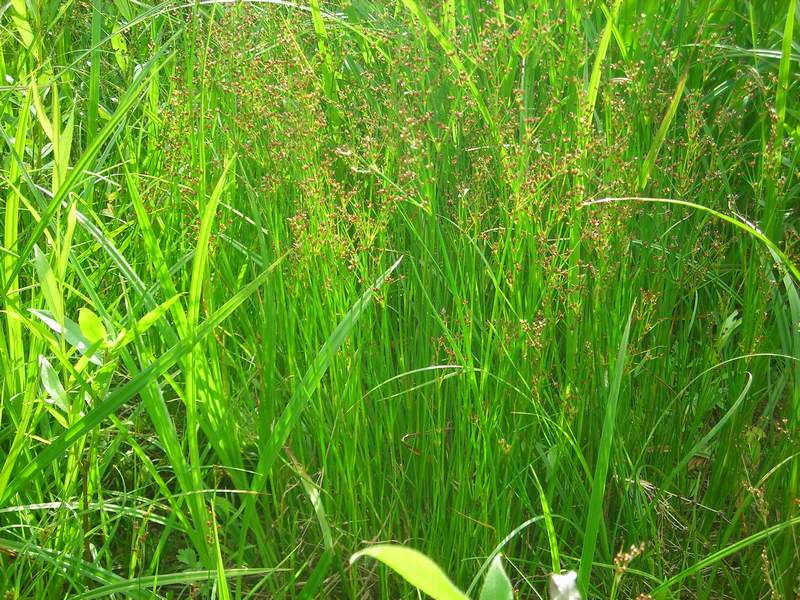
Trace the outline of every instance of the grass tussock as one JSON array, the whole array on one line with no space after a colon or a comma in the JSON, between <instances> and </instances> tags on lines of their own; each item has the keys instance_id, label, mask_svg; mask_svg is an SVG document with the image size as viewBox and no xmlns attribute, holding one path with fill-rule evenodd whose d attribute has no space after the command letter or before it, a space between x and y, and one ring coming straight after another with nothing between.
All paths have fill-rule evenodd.
<instances>
[{"instance_id":1,"label":"grass tussock","mask_svg":"<svg viewBox=\"0 0 800 600\"><path fill-rule=\"evenodd\" d=\"M419 586L427 569L456 595L475 597L486 572L486 588L533 599L551 585L578 586L585 598L796 598L800 594L800 126L795 1L10 2L0 9L0 590L4 598L416 598L413 588L372 561L347 556L412 556L400 567Z\"/></svg>"}]
</instances>

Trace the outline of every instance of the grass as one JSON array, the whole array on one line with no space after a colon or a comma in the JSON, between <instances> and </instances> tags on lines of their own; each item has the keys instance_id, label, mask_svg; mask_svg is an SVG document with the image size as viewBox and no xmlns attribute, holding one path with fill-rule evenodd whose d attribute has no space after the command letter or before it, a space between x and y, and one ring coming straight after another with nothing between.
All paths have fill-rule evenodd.
<instances>
[{"instance_id":1,"label":"grass","mask_svg":"<svg viewBox=\"0 0 800 600\"><path fill-rule=\"evenodd\" d=\"M795 598L800 591L800 307L798 59L796 0L617 0L330 2L12 1L0 8L0 220L0 589L7 598L415 598L414 589L374 560L346 558L392 552L398 543L432 557L448 585L475 598L483 574L504 566L520 599L540 597L554 568L575 570L587 598Z\"/></svg>"}]
</instances>

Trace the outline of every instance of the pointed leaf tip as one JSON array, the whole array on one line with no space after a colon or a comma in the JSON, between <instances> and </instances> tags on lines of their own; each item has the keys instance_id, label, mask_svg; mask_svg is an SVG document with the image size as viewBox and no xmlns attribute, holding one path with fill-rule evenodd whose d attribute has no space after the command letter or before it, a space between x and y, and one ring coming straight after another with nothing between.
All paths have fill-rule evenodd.
<instances>
[{"instance_id":1,"label":"pointed leaf tip","mask_svg":"<svg viewBox=\"0 0 800 600\"><path fill-rule=\"evenodd\" d=\"M480 596L480 600L513 600L513 587L504 569L501 556L498 554L493 560L486 575Z\"/></svg>"},{"instance_id":2,"label":"pointed leaf tip","mask_svg":"<svg viewBox=\"0 0 800 600\"><path fill-rule=\"evenodd\" d=\"M468 600L467 596L455 586L438 565L425 555L415 550L398 545L388 544L370 546L352 555L350 559L350 564L364 556L369 556L382 562L393 570L412 585L435 600Z\"/></svg>"}]
</instances>

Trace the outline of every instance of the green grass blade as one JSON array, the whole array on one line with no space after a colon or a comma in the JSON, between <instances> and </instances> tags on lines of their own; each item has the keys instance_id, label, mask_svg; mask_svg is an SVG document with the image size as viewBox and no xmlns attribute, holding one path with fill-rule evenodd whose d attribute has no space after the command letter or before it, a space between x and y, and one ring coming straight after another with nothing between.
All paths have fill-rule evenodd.
<instances>
[{"instance_id":1,"label":"green grass blade","mask_svg":"<svg viewBox=\"0 0 800 600\"><path fill-rule=\"evenodd\" d=\"M184 585L208 582L216 573L210 570L190 570L185 572L165 573L152 576L144 576L106 584L73 596L74 600L90 600L98 598L108 598L115 594L121 594L125 597L135 597L149 588L156 588L165 586ZM225 571L226 580L244 577L269 576L286 571L288 569L274 568L232 568ZM144 597L160 597L147 595Z\"/></svg>"},{"instance_id":2,"label":"green grass blade","mask_svg":"<svg viewBox=\"0 0 800 600\"><path fill-rule=\"evenodd\" d=\"M623 333L616 359L606 408L596 466L592 486L592 490L584 533L578 582L579 588L583 594L587 596L589 580L592 570L596 542L601 520L603 516L603 506L608 472L610 461L616 423L618 403L623 375L627 359L627 352L633 313L632 307Z\"/></svg>"},{"instance_id":3,"label":"green grass blade","mask_svg":"<svg viewBox=\"0 0 800 600\"><path fill-rule=\"evenodd\" d=\"M706 568L762 540L767 539L777 534L800 525L800 516L798 516L760 531L736 542L720 550L709 555L673 576L652 590L649 594L657 599L671 597L668 593L670 589L682 581L700 572Z\"/></svg>"},{"instance_id":4,"label":"green grass blade","mask_svg":"<svg viewBox=\"0 0 800 600\"><path fill-rule=\"evenodd\" d=\"M545 492L532 465L530 468L539 496L543 514L550 552L552 573L559 573L561 570L561 565L558 547L558 541L553 522L552 516Z\"/></svg>"},{"instance_id":5,"label":"green grass blade","mask_svg":"<svg viewBox=\"0 0 800 600\"><path fill-rule=\"evenodd\" d=\"M360 318L364 311L370 304L375 291L379 289L401 262L402 256L368 288L336 327L317 354L314 362L310 365L298 387L295 391L274 427L261 452L252 491L259 491L280 450L299 419L305 406L318 386L320 381L330 365L334 356Z\"/></svg>"},{"instance_id":6,"label":"green grass blade","mask_svg":"<svg viewBox=\"0 0 800 600\"><path fill-rule=\"evenodd\" d=\"M581 112L581 123L583 127L590 128L592 121L599 88L602 67L605 60L610 41L621 3L621 0L616 0L602 33L591 72L585 99Z\"/></svg>"},{"instance_id":7,"label":"green grass blade","mask_svg":"<svg viewBox=\"0 0 800 600\"><path fill-rule=\"evenodd\" d=\"M674 119L681 101L688 77L689 73L687 65L677 85L667 110L655 135L652 141L639 175L638 184L639 191L644 190L649 182L652 172L654 166L669 129Z\"/></svg>"}]
</instances>

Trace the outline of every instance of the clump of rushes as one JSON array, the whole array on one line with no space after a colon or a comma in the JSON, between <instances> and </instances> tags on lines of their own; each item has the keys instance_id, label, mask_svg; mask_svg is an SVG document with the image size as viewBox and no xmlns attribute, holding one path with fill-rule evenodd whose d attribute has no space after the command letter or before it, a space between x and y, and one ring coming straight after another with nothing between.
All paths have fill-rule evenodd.
<instances>
[{"instance_id":1,"label":"clump of rushes","mask_svg":"<svg viewBox=\"0 0 800 600\"><path fill-rule=\"evenodd\" d=\"M2 12L0 57L0 590L10 598L177 597L393 598L418 592L366 559L348 567L344 558L383 541L419 549L448 572L457 594L536 597L551 585L555 598L794 597L799 593L800 259L798 73L795 57L797 0L763 2L622 0L375 2L74 2L66 9L14 0Z\"/></svg>"}]
</instances>

